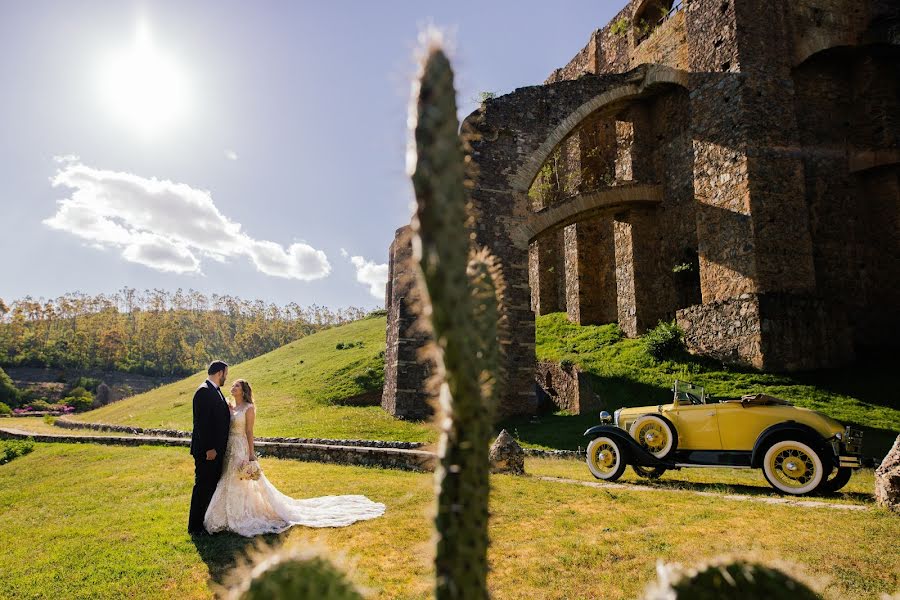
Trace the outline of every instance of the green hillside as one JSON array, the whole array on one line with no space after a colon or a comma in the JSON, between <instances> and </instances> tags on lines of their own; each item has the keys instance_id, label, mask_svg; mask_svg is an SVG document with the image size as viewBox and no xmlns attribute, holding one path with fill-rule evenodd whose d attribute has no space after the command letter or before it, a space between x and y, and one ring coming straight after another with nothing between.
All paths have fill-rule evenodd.
<instances>
[{"instance_id":1,"label":"green hillside","mask_svg":"<svg viewBox=\"0 0 900 600\"><path fill-rule=\"evenodd\" d=\"M395 420L378 406L357 407L336 405L337 401L380 388L383 372L383 356L386 322L384 317L366 319L326 330L298 340L271 352L231 367L228 374L229 381L239 378L247 379L253 387L258 414L256 433L260 436L316 437L418 441L433 441L437 434L429 424ZM190 430L192 418L191 400L196 387L204 381L206 374L200 373L185 379L80 415L80 421Z\"/></svg>"},{"instance_id":2,"label":"green hillside","mask_svg":"<svg viewBox=\"0 0 900 600\"><path fill-rule=\"evenodd\" d=\"M709 393L716 397L736 397L750 393L765 393L789 400L800 406L821 411L846 424L855 424L866 429L867 451L874 456L884 456L900 429L900 411L890 357L863 360L847 368L788 374L773 374L725 366L721 363L681 353L669 360L656 361L649 354L643 339L626 339L617 325L581 326L569 322L563 312L538 317L536 331L536 353L538 359L572 363L590 374L592 388L604 401L609 412L621 406L655 405L671 401L671 385L676 378L704 385ZM596 415L571 415L556 413L533 419L514 419L504 424L524 443L553 448L574 448L587 444L582 432L597 421Z\"/></svg>"}]
</instances>

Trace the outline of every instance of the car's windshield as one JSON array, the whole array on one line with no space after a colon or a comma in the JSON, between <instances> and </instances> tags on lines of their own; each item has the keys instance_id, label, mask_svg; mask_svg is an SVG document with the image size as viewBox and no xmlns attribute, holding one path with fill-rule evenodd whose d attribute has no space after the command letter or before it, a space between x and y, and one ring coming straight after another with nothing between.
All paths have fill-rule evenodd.
<instances>
[{"instance_id":1,"label":"car's windshield","mask_svg":"<svg viewBox=\"0 0 900 600\"><path fill-rule=\"evenodd\" d=\"M705 389L700 386L696 386L686 382L676 380L673 387L675 401L680 404L702 405L707 403L707 399Z\"/></svg>"}]
</instances>

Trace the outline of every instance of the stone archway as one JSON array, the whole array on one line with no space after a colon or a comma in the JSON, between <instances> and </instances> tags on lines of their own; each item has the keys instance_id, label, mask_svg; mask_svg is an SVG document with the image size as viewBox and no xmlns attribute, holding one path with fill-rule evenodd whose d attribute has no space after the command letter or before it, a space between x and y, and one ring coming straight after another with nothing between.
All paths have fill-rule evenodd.
<instances>
[{"instance_id":1,"label":"stone archway","mask_svg":"<svg viewBox=\"0 0 900 600\"><path fill-rule=\"evenodd\" d=\"M487 101L463 122L462 133L470 140L472 160L478 168L471 195L476 245L489 248L501 261L507 284L505 307L508 319L508 338L502 341L506 355L507 387L500 408L500 415L531 414L537 408L533 387L535 364L535 325L529 282L528 242L544 232L556 229L593 212L608 210L646 209L662 200L657 185L625 186L577 196L544 211L533 212L527 193L541 167L557 146L586 119L599 111L624 108L630 102L656 94L673 86L688 87L688 73L660 65L643 65L624 74L588 75L575 80L518 89L511 94ZM628 229L623 234L641 236L651 230L645 210L636 210L633 218L622 219Z\"/></svg>"}]
</instances>

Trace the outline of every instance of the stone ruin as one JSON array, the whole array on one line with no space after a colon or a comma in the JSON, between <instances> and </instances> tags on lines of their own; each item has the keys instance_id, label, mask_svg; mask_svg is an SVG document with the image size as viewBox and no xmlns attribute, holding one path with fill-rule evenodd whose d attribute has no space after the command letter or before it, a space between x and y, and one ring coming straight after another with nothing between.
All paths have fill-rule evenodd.
<instances>
[{"instance_id":1,"label":"stone ruin","mask_svg":"<svg viewBox=\"0 0 900 600\"><path fill-rule=\"evenodd\" d=\"M844 365L869 348L895 345L900 323L900 67L900 2L881 0L632 0L565 66L553 72L545 83L486 100L461 126L478 169L470 197L477 245L487 247L501 259L507 284L508 337L505 341L508 382L499 415L535 413L535 316L563 310L576 324L618 323L627 336L638 336L661 320L678 320L690 351L727 362L776 372ZM408 229L402 227L391 245L384 408L397 417L420 418L430 413L423 384L429 368L419 351L428 337L416 331Z\"/></svg>"}]
</instances>

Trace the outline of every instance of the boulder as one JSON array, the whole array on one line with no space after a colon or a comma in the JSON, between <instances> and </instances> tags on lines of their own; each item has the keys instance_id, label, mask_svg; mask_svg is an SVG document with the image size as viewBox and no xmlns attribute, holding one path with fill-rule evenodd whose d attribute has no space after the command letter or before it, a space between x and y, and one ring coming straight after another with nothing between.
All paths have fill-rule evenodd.
<instances>
[{"instance_id":1,"label":"boulder","mask_svg":"<svg viewBox=\"0 0 900 600\"><path fill-rule=\"evenodd\" d=\"M489 455L490 459L492 473L507 473L519 475L525 475L524 462L525 455L524 451L511 435L504 428L499 435L491 447Z\"/></svg>"},{"instance_id":2,"label":"boulder","mask_svg":"<svg viewBox=\"0 0 900 600\"><path fill-rule=\"evenodd\" d=\"M878 504L894 511L900 512L900 436L899 434L892 448L875 472L875 497Z\"/></svg>"}]
</instances>

